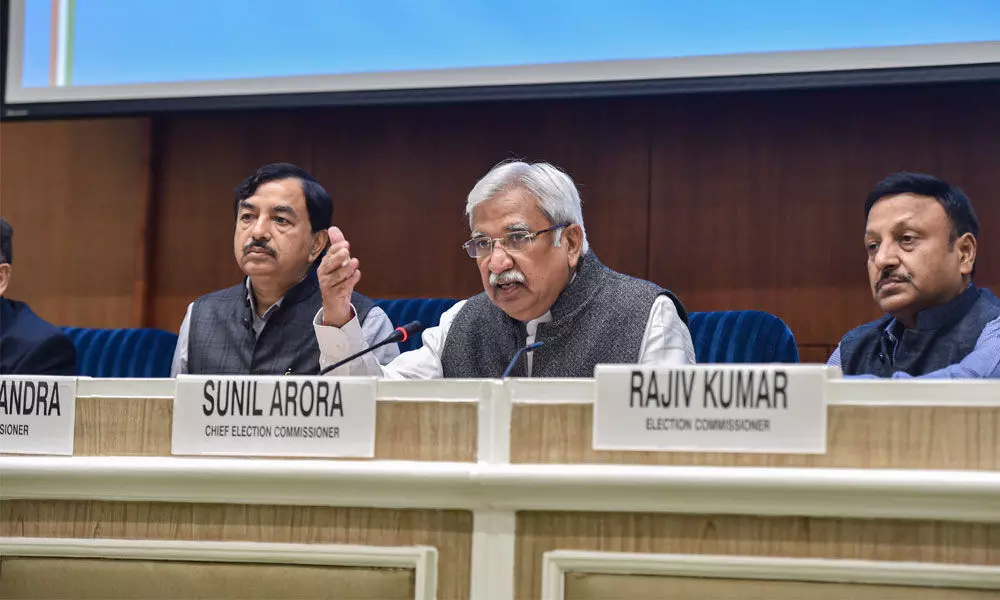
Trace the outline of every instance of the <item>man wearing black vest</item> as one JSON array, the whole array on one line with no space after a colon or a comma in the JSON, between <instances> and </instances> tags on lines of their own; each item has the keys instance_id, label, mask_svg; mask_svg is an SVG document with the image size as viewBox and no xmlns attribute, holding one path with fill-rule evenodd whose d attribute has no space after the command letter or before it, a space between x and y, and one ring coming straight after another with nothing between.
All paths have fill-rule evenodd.
<instances>
[{"instance_id":1,"label":"man wearing black vest","mask_svg":"<svg viewBox=\"0 0 1000 600\"><path fill-rule=\"evenodd\" d=\"M371 357L362 357L333 371L339 375L380 375L392 378L422 379L441 377L476 378L500 377L519 349L539 341L543 345L514 364L513 377L592 377L595 365L605 363L683 365L695 361L685 310L670 292L654 284L615 272L602 265L587 243L578 191L569 175L546 163L505 162L495 167L477 183L468 196L466 210L473 236L463 247L478 266L485 292L456 304L442 315L440 325L423 332L423 347L403 354L382 368ZM365 347L350 300L358 275L358 260L350 256L348 244L338 229L331 237L331 250L318 269L324 307L315 319L323 366L329 365Z\"/></svg>"},{"instance_id":2,"label":"man wearing black vest","mask_svg":"<svg viewBox=\"0 0 1000 600\"><path fill-rule=\"evenodd\" d=\"M869 279L875 301L886 316L847 332L827 364L841 367L845 375L902 378L1000 378L1000 301L992 292L973 284L979 223L968 197L958 188L928 175L898 172L881 181L867 197L865 207L867 225L864 240L867 251Z\"/></svg>"},{"instance_id":3,"label":"man wearing black vest","mask_svg":"<svg viewBox=\"0 0 1000 600\"><path fill-rule=\"evenodd\" d=\"M332 219L333 207L330 196L309 173L292 164L278 163L262 167L236 189L234 251L236 259L247 278L235 286L200 297L189 306L181 327L172 370L173 374L315 374L319 372L319 351L313 331L312 318L323 305L317 278L317 267L333 231L327 231ZM393 328L386 314L365 296L354 292L350 299L356 309L362 337L371 344L392 333ZM377 359L387 362L399 354L395 344L377 349Z\"/></svg>"}]
</instances>

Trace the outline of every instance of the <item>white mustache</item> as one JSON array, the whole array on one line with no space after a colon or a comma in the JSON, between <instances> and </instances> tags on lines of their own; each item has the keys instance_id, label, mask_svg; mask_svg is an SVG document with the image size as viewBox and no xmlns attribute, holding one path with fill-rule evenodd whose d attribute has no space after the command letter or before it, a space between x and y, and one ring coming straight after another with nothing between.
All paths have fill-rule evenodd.
<instances>
[{"instance_id":1,"label":"white mustache","mask_svg":"<svg viewBox=\"0 0 1000 600\"><path fill-rule=\"evenodd\" d=\"M489 279L489 283L492 287L496 287L500 285L511 283L519 283L523 284L525 281L525 276L519 271L512 269L510 269L499 274L491 273Z\"/></svg>"}]
</instances>

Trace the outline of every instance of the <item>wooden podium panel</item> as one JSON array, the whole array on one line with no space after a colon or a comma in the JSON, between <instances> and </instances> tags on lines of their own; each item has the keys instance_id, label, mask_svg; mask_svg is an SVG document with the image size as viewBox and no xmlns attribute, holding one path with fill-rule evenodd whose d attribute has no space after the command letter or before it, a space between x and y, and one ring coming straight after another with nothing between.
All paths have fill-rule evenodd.
<instances>
[{"instance_id":1,"label":"wooden podium panel","mask_svg":"<svg viewBox=\"0 0 1000 600\"><path fill-rule=\"evenodd\" d=\"M583 550L614 553L624 552L695 555L722 555L736 557L762 557L842 559L940 564L999 566L1000 562L1000 524L985 524L933 521L848 519L798 517L761 517L749 515L724 515L558 512L523 511L517 514L516 563L516 598L523 600L537 598L542 587L544 554L554 550Z\"/></svg>"},{"instance_id":2,"label":"wooden podium panel","mask_svg":"<svg viewBox=\"0 0 1000 600\"><path fill-rule=\"evenodd\" d=\"M440 382L409 382L379 381L377 398L375 460L404 460L470 462L475 461L477 448L478 404L484 383L469 381L456 382L452 385ZM78 394L73 455L80 456L171 456L173 380L81 380Z\"/></svg>"},{"instance_id":3,"label":"wooden podium panel","mask_svg":"<svg viewBox=\"0 0 1000 600\"><path fill-rule=\"evenodd\" d=\"M74 456L169 456L171 452L172 398L132 398L78 397L74 437Z\"/></svg>"},{"instance_id":4,"label":"wooden podium panel","mask_svg":"<svg viewBox=\"0 0 1000 600\"><path fill-rule=\"evenodd\" d=\"M347 544L363 546L430 546L439 552L438 598L467 598L469 586L472 534L472 514L467 511L443 510L414 510L233 504L193 504L179 503L33 500L4 500L0 505L0 538L126 539L130 540L211 541L309 544Z\"/></svg>"},{"instance_id":5,"label":"wooden podium panel","mask_svg":"<svg viewBox=\"0 0 1000 600\"><path fill-rule=\"evenodd\" d=\"M592 449L593 413L590 403L530 404L514 404L511 427L511 463L584 463L764 467L798 467L977 470L1000 470L1000 406L903 406L881 405L830 405L828 411L828 453L819 455L789 454L599 451Z\"/></svg>"},{"instance_id":6,"label":"wooden podium panel","mask_svg":"<svg viewBox=\"0 0 1000 600\"><path fill-rule=\"evenodd\" d=\"M635 575L574 574L566 576L565 600L649 600L655 598L668 598L672 600L927 600L994 600L997 596L997 591L985 590L816 582L751 580Z\"/></svg>"},{"instance_id":7,"label":"wooden podium panel","mask_svg":"<svg viewBox=\"0 0 1000 600\"><path fill-rule=\"evenodd\" d=\"M348 600L408 600L414 597L414 577L412 571L393 569L369 569L296 565L288 565L65 558L31 558L9 557L0 559L0 597L21 600L309 600L324 598Z\"/></svg>"},{"instance_id":8,"label":"wooden podium panel","mask_svg":"<svg viewBox=\"0 0 1000 600\"><path fill-rule=\"evenodd\" d=\"M422 588L408 569L366 575L367 563L328 563L320 573L292 562L267 561L275 580L300 572L287 593L310 597L309 581L347 576L357 579L357 596L399 597L421 589L442 599L507 600L626 597L731 598L835 597L976 600L1000 592L1000 383L829 385L827 453L820 455L597 451L592 449L594 380L378 382L375 460L190 457L171 456L172 381L139 383L79 379L74 457L0 456L0 548L22 545L113 543L208 545L241 544L259 550L270 544L310 547L345 545L351 553L426 550L434 555L433 582ZM270 592L238 574L246 566L215 556L196 568L146 557L122 565L129 556L51 555L7 555L5 573L17 577L17 595L58 596L66 590L38 575L62 567L95 597L118 593L96 577L87 588L86 574L107 569L107 582L163 577L167 591L212 570L209 580L233 581L233 593ZM716 572L710 557L723 561L818 561L803 577L757 577L746 571ZM609 571L623 554L663 557L686 556L709 565L696 573L657 570ZM824 568L850 573L849 561L872 562L890 579L823 579ZM597 553L596 567L553 575L559 553ZM939 587L928 575L909 581L903 575L940 572L956 577L954 586ZM971 584L960 577L970 569Z\"/></svg>"},{"instance_id":9,"label":"wooden podium panel","mask_svg":"<svg viewBox=\"0 0 1000 600\"><path fill-rule=\"evenodd\" d=\"M477 406L473 403L415 401L380 401L377 406L375 459L470 462L475 460L476 446ZM90 397L78 399L74 444L74 456L171 456L172 398L112 398Z\"/></svg>"}]
</instances>

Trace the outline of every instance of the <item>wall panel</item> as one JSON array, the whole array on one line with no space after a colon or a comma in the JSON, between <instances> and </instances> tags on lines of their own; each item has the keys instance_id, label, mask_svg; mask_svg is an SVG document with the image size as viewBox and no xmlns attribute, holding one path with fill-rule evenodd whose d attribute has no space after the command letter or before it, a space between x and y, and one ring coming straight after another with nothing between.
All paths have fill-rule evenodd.
<instances>
[{"instance_id":1,"label":"wall panel","mask_svg":"<svg viewBox=\"0 0 1000 600\"><path fill-rule=\"evenodd\" d=\"M676 290L691 310L754 308L774 313L789 323L799 343L810 346L803 356L814 361L827 353L847 330L879 315L869 293L863 247L864 197L879 179L897 170L933 173L963 187L972 199L982 220L979 281L996 287L1000 280L995 230L1000 214L995 188L1000 158L1000 86L983 85L928 88L813 91L671 98L663 100L653 119L650 277Z\"/></svg>"},{"instance_id":2,"label":"wall panel","mask_svg":"<svg viewBox=\"0 0 1000 600\"><path fill-rule=\"evenodd\" d=\"M979 283L1000 286L1000 255L991 233L1000 219L1000 204L994 191L1000 156L1000 83L895 88L731 93L622 99L495 102L167 115L156 118L152 142L147 119L3 124L2 214L17 222L20 264L11 295L28 299L52 320L75 325L130 325L134 320L176 331L188 303L202 294L234 284L241 277L232 254L232 190L245 177L265 162L293 161L313 172L335 197L335 221L345 229L363 268L362 292L374 297L440 296L465 297L481 289L474 264L458 248L468 235L462 209L469 189L495 162L512 157L551 161L570 171L581 187L589 238L602 260L613 268L651 279L676 291L690 310L759 308L779 315L794 329L805 360L823 361L846 330L879 314L868 292L861 238L863 197L877 179L896 169L936 173L962 186L974 200L981 220ZM152 188L148 290L142 272L143 197Z\"/></svg>"},{"instance_id":3,"label":"wall panel","mask_svg":"<svg viewBox=\"0 0 1000 600\"><path fill-rule=\"evenodd\" d=\"M149 125L145 118L96 120L8 123L0 125L0 215L14 227L14 267L11 285L5 296L27 302L36 313L55 324L98 327L127 327L139 325L141 298L136 297L135 283L140 276L144 249L143 228L149 188Z\"/></svg>"}]
</instances>

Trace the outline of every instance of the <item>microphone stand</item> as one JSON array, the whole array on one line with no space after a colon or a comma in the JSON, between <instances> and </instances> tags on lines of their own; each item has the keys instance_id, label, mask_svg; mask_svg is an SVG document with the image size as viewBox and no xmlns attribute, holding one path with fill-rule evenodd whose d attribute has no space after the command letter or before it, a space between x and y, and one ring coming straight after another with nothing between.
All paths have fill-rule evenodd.
<instances>
[{"instance_id":1,"label":"microphone stand","mask_svg":"<svg viewBox=\"0 0 1000 600\"><path fill-rule=\"evenodd\" d=\"M507 379L523 353L530 353L542 346L543 342L538 341L519 349L514 356L503 373L502 379Z\"/></svg>"},{"instance_id":2,"label":"microphone stand","mask_svg":"<svg viewBox=\"0 0 1000 600\"><path fill-rule=\"evenodd\" d=\"M414 321L403 326L398 327L385 339L360 351L353 354L321 370L319 374L324 375L333 370L355 359L390 343L403 342L407 341L412 334L418 333L425 327L418 321Z\"/></svg>"}]
</instances>

